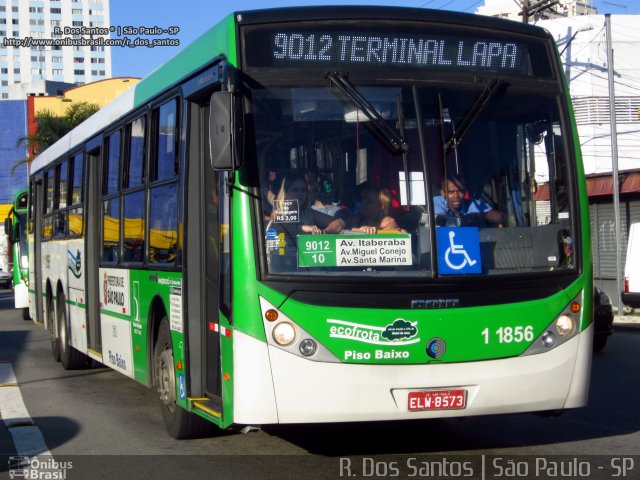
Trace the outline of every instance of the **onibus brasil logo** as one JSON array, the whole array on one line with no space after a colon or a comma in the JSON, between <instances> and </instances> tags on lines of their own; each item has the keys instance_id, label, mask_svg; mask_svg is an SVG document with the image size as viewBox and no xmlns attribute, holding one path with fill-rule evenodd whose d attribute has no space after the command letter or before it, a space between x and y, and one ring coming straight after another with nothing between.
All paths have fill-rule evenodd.
<instances>
[{"instance_id":1,"label":"onibus brasil logo","mask_svg":"<svg viewBox=\"0 0 640 480\"><path fill-rule=\"evenodd\" d=\"M18 455L9 457L9 478L12 480L16 478L22 478L36 480L66 480L67 476L67 471L73 468L73 463L70 461L57 461L50 456L32 457Z\"/></svg>"}]
</instances>

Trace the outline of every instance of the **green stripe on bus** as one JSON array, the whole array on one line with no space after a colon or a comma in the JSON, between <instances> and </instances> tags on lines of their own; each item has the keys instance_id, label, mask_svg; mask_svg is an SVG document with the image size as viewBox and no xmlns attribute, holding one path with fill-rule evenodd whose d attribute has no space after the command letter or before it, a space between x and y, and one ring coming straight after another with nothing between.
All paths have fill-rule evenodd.
<instances>
[{"instance_id":1,"label":"green stripe on bus","mask_svg":"<svg viewBox=\"0 0 640 480\"><path fill-rule=\"evenodd\" d=\"M231 65L237 66L237 61L235 23L235 15L231 14L182 50L180 54L174 57L157 69L135 86L134 107L139 106L161 92L182 80L185 73L198 70L216 57L224 54Z\"/></svg>"}]
</instances>

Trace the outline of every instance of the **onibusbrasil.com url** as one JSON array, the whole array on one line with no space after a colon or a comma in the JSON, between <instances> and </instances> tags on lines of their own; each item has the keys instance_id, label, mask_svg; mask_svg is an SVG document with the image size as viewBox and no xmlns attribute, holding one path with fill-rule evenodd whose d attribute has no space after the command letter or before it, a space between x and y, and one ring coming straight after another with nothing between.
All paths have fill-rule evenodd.
<instances>
[{"instance_id":1,"label":"onibusbrasil.com url","mask_svg":"<svg viewBox=\"0 0 640 480\"><path fill-rule=\"evenodd\" d=\"M86 46L93 47L128 47L132 48L139 47L147 47L149 48L167 46L180 46L180 41L175 38L155 38L151 39L140 37L126 37L113 39L107 38L74 38L68 37L56 39L46 38L48 39L30 37L18 38L5 37L2 41L2 47L23 47L27 48L36 47L82 47Z\"/></svg>"}]
</instances>

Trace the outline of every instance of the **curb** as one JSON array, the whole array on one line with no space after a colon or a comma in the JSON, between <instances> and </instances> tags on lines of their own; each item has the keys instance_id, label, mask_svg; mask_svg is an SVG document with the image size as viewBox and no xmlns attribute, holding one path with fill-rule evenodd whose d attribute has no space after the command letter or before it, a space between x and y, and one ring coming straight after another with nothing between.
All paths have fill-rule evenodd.
<instances>
[{"instance_id":1,"label":"curb","mask_svg":"<svg viewBox=\"0 0 640 480\"><path fill-rule=\"evenodd\" d=\"M640 317L636 316L621 316L615 315L613 323L615 325L640 327Z\"/></svg>"}]
</instances>

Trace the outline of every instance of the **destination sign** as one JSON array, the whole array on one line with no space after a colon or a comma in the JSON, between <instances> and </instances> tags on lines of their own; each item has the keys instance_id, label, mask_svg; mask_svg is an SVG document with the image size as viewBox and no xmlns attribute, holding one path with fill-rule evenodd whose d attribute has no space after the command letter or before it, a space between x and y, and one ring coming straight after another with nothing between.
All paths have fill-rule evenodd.
<instances>
[{"instance_id":1,"label":"destination sign","mask_svg":"<svg viewBox=\"0 0 640 480\"><path fill-rule=\"evenodd\" d=\"M362 32L350 30L322 31L301 29L288 31L259 31L250 33L247 37L251 46L246 52L251 66L276 67L316 66L321 67L398 67L428 69L498 72L520 75L530 75L529 49L527 44L509 39L492 39L463 33L456 35L434 33L398 32Z\"/></svg>"},{"instance_id":2,"label":"destination sign","mask_svg":"<svg viewBox=\"0 0 640 480\"><path fill-rule=\"evenodd\" d=\"M298 264L302 267L359 267L412 265L411 236L406 234L355 235L349 234L342 234L338 235L298 235Z\"/></svg>"}]
</instances>

